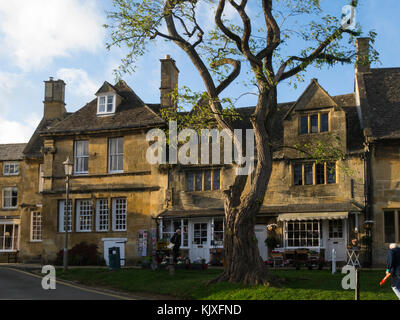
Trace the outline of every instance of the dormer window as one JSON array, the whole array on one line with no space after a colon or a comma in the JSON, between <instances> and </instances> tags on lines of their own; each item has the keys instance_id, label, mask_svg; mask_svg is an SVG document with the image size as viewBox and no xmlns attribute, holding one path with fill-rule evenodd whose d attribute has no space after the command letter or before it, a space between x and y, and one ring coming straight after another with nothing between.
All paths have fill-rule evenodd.
<instances>
[{"instance_id":1,"label":"dormer window","mask_svg":"<svg viewBox=\"0 0 400 320\"><path fill-rule=\"evenodd\" d=\"M98 107L97 114L99 115L106 114L110 114L115 113L116 97L116 95L115 94L112 94L108 95L103 95L98 97Z\"/></svg>"},{"instance_id":2,"label":"dormer window","mask_svg":"<svg viewBox=\"0 0 400 320\"><path fill-rule=\"evenodd\" d=\"M318 133L327 132L329 131L329 114L327 113L320 113L316 114L306 115L301 116L300 123L300 134Z\"/></svg>"}]
</instances>

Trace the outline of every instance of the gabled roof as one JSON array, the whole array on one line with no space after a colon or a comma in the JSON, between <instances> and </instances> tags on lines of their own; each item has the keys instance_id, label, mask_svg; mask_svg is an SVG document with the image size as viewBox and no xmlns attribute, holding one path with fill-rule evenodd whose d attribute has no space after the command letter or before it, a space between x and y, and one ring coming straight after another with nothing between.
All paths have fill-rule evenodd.
<instances>
[{"instance_id":1,"label":"gabled roof","mask_svg":"<svg viewBox=\"0 0 400 320\"><path fill-rule=\"evenodd\" d=\"M312 79L310 83L303 93L290 109L284 118L285 120L288 115L294 111L300 111L311 110L329 107L338 107L338 104L336 102L320 84L319 84L317 79Z\"/></svg>"},{"instance_id":2,"label":"gabled roof","mask_svg":"<svg viewBox=\"0 0 400 320\"><path fill-rule=\"evenodd\" d=\"M26 143L21 143L19 144L0 144L0 161L11 161L22 160L23 158L23 151L26 145Z\"/></svg>"},{"instance_id":3,"label":"gabled roof","mask_svg":"<svg viewBox=\"0 0 400 320\"><path fill-rule=\"evenodd\" d=\"M75 134L89 132L95 132L135 128L140 128L163 125L166 122L154 110L145 104L125 82L121 80L116 85L112 86L115 90L117 94L121 96L122 102L118 105L114 114L103 116L97 116L97 99L95 99L79 110L72 114L64 120L51 127L50 129L44 130L40 133L46 135L66 133Z\"/></svg>"},{"instance_id":4,"label":"gabled roof","mask_svg":"<svg viewBox=\"0 0 400 320\"><path fill-rule=\"evenodd\" d=\"M96 96L104 93L108 93L112 92L116 93L117 91L117 89L112 85L109 82L105 81L100 89L96 92Z\"/></svg>"},{"instance_id":5,"label":"gabled roof","mask_svg":"<svg viewBox=\"0 0 400 320\"><path fill-rule=\"evenodd\" d=\"M375 139L400 139L400 68L381 68L377 69L371 69L370 72L357 74L360 94L360 101L362 114L363 126L365 130L365 134L370 138Z\"/></svg>"}]
</instances>

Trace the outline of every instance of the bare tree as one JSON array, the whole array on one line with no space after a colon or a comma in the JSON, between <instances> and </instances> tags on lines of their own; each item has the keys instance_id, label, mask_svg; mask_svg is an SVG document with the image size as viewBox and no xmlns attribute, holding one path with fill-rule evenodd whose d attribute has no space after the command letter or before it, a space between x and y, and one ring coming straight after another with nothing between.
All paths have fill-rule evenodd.
<instances>
[{"instance_id":1,"label":"bare tree","mask_svg":"<svg viewBox=\"0 0 400 320\"><path fill-rule=\"evenodd\" d=\"M173 42L185 52L201 77L205 88L208 103L207 108L214 118L219 127L233 131L232 119L224 115L227 107L223 104L232 100L222 98L223 91L232 85L243 71L243 62L249 67L251 83L257 87L257 104L250 120L254 130L256 147L256 162L253 180L249 188L245 188L248 176L236 175L234 182L224 193L224 205L226 222L224 243L226 264L224 271L215 281L241 282L247 284L267 284L271 278L268 271L259 254L254 232L255 219L265 196L272 171L273 157L271 134L277 108L277 85L286 79L299 78L308 66L333 65L337 63L352 63L355 59L353 39L361 34L360 28L350 30L343 27L339 19L324 13L318 0L248 0L114 0L115 11L109 13L110 24L106 26L111 32L111 41L108 47L125 45L129 50L120 67L121 73L133 70L136 57L146 53L146 47L151 41L159 38ZM196 15L203 4L212 9L215 24L207 34ZM301 39L305 47L296 55L282 55L287 45L294 38ZM233 9L240 22L236 25L223 17L228 5ZM287 25L291 19L304 22L304 25ZM254 18L248 14L250 5L257 14ZM358 1L352 1L351 6L356 7ZM344 0L342 5L350 4ZM372 38L376 35L370 32Z\"/></svg>"}]
</instances>

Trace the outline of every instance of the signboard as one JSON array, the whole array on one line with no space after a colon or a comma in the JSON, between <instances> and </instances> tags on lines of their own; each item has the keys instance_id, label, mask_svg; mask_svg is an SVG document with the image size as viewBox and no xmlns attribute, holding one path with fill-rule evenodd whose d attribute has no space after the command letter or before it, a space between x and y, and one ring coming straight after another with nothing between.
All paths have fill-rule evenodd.
<instances>
[{"instance_id":1,"label":"signboard","mask_svg":"<svg viewBox=\"0 0 400 320\"><path fill-rule=\"evenodd\" d=\"M147 256L147 249L148 231L146 230L139 230L138 235L138 255L143 257Z\"/></svg>"}]
</instances>

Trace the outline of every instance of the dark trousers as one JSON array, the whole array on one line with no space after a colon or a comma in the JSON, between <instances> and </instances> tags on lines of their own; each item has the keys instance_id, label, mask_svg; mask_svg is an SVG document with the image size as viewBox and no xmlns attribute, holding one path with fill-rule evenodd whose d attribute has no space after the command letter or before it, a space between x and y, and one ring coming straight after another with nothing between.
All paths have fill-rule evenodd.
<instances>
[{"instance_id":1,"label":"dark trousers","mask_svg":"<svg viewBox=\"0 0 400 320\"><path fill-rule=\"evenodd\" d=\"M179 252L180 248L178 247L174 247L173 250L173 260L175 264L177 263L179 255Z\"/></svg>"},{"instance_id":2,"label":"dark trousers","mask_svg":"<svg viewBox=\"0 0 400 320\"><path fill-rule=\"evenodd\" d=\"M398 275L393 275L392 286L393 291L394 291L400 301L400 276Z\"/></svg>"}]
</instances>

